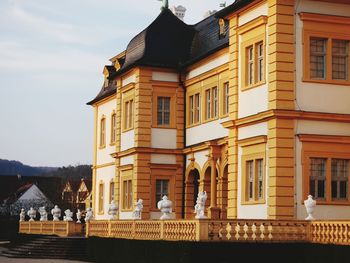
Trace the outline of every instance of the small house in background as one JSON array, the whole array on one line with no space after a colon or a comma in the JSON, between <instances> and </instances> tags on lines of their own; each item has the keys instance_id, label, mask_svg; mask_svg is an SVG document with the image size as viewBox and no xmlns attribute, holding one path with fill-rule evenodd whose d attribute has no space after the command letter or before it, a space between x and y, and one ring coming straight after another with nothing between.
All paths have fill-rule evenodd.
<instances>
[{"instance_id":1,"label":"small house in background","mask_svg":"<svg viewBox=\"0 0 350 263\"><path fill-rule=\"evenodd\" d=\"M80 209L82 211L91 206L86 204L86 200L88 200L91 195L91 179L83 178L81 178L80 181L74 180L67 180L65 184L64 185L62 192L62 201L64 208L68 208L72 210Z\"/></svg>"}]
</instances>

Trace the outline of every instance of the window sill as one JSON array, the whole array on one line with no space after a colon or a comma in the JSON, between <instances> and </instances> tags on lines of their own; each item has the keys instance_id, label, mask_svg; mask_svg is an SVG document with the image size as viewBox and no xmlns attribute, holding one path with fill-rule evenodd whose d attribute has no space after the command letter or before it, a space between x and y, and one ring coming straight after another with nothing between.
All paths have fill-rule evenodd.
<instances>
[{"instance_id":1,"label":"window sill","mask_svg":"<svg viewBox=\"0 0 350 263\"><path fill-rule=\"evenodd\" d=\"M106 147L104 144L103 146L99 146L99 150L105 149Z\"/></svg>"},{"instance_id":2,"label":"window sill","mask_svg":"<svg viewBox=\"0 0 350 263\"><path fill-rule=\"evenodd\" d=\"M302 81L305 82L311 83L326 84L337 85L346 86L350 86L350 81L335 80L321 79L313 79L303 78Z\"/></svg>"},{"instance_id":3,"label":"window sill","mask_svg":"<svg viewBox=\"0 0 350 263\"><path fill-rule=\"evenodd\" d=\"M117 144L114 142L109 144L111 146L115 146Z\"/></svg>"},{"instance_id":4,"label":"window sill","mask_svg":"<svg viewBox=\"0 0 350 263\"><path fill-rule=\"evenodd\" d=\"M255 205L266 204L266 200L260 200L258 201L245 201L241 202L241 205Z\"/></svg>"},{"instance_id":5,"label":"window sill","mask_svg":"<svg viewBox=\"0 0 350 263\"><path fill-rule=\"evenodd\" d=\"M246 86L248 85L245 85L241 87L241 91L245 91L261 86L266 84L266 80L250 85Z\"/></svg>"},{"instance_id":6,"label":"window sill","mask_svg":"<svg viewBox=\"0 0 350 263\"><path fill-rule=\"evenodd\" d=\"M185 127L187 128L191 128L196 127L201 125L201 122L197 122L197 123L190 124Z\"/></svg>"},{"instance_id":7,"label":"window sill","mask_svg":"<svg viewBox=\"0 0 350 263\"><path fill-rule=\"evenodd\" d=\"M207 120L202 121L202 124L208 123L219 119L219 117L214 117L216 118L205 119Z\"/></svg>"},{"instance_id":8,"label":"window sill","mask_svg":"<svg viewBox=\"0 0 350 263\"><path fill-rule=\"evenodd\" d=\"M221 119L229 117L229 114L228 113L224 114L223 114L218 117Z\"/></svg>"},{"instance_id":9,"label":"window sill","mask_svg":"<svg viewBox=\"0 0 350 263\"><path fill-rule=\"evenodd\" d=\"M130 127L132 128L123 129L122 132L123 133L130 131L134 129L134 127Z\"/></svg>"},{"instance_id":10,"label":"window sill","mask_svg":"<svg viewBox=\"0 0 350 263\"><path fill-rule=\"evenodd\" d=\"M133 212L133 209L131 208L129 209L121 209L120 212Z\"/></svg>"},{"instance_id":11,"label":"window sill","mask_svg":"<svg viewBox=\"0 0 350 263\"><path fill-rule=\"evenodd\" d=\"M152 126L152 128L163 129L176 129L176 126L174 125L163 125L165 126L159 125L156 125Z\"/></svg>"}]
</instances>

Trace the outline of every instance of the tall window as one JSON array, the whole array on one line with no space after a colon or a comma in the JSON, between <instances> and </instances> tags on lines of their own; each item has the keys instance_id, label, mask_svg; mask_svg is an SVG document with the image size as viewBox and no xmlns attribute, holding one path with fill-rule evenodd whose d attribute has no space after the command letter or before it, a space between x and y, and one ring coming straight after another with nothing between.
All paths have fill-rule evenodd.
<instances>
[{"instance_id":1,"label":"tall window","mask_svg":"<svg viewBox=\"0 0 350 263\"><path fill-rule=\"evenodd\" d=\"M170 97L158 97L157 100L157 124L160 125L170 125Z\"/></svg>"},{"instance_id":2,"label":"tall window","mask_svg":"<svg viewBox=\"0 0 350 263\"><path fill-rule=\"evenodd\" d=\"M123 209L131 209L132 207L132 180L124 180L123 183Z\"/></svg>"},{"instance_id":3,"label":"tall window","mask_svg":"<svg viewBox=\"0 0 350 263\"><path fill-rule=\"evenodd\" d=\"M114 200L114 189L115 185L114 182L110 182L110 187L109 191L110 189L109 194L110 192L109 199L109 203L113 202L111 201Z\"/></svg>"},{"instance_id":4,"label":"tall window","mask_svg":"<svg viewBox=\"0 0 350 263\"><path fill-rule=\"evenodd\" d=\"M104 147L106 144L106 124L105 117L102 117L101 121L100 122L100 147Z\"/></svg>"},{"instance_id":5,"label":"tall window","mask_svg":"<svg viewBox=\"0 0 350 263\"><path fill-rule=\"evenodd\" d=\"M99 196L98 209L99 213L103 213L104 203L104 185L105 184L101 183L99 185Z\"/></svg>"},{"instance_id":6,"label":"tall window","mask_svg":"<svg viewBox=\"0 0 350 263\"><path fill-rule=\"evenodd\" d=\"M129 129L133 128L133 101L132 99L127 101L124 104L124 129Z\"/></svg>"},{"instance_id":7,"label":"tall window","mask_svg":"<svg viewBox=\"0 0 350 263\"><path fill-rule=\"evenodd\" d=\"M339 159L332 159L332 182L331 187L332 195L332 199L347 199L348 197L348 186L349 164L349 160Z\"/></svg>"},{"instance_id":8,"label":"tall window","mask_svg":"<svg viewBox=\"0 0 350 263\"><path fill-rule=\"evenodd\" d=\"M205 93L206 106L205 111L205 117L208 121L208 119L216 118L218 115L218 91L217 87L213 87L213 88L206 90Z\"/></svg>"},{"instance_id":9,"label":"tall window","mask_svg":"<svg viewBox=\"0 0 350 263\"><path fill-rule=\"evenodd\" d=\"M348 59L349 41L345 40L339 40L333 39L332 44L332 75L333 79L343 80L347 80L348 78Z\"/></svg>"},{"instance_id":10,"label":"tall window","mask_svg":"<svg viewBox=\"0 0 350 263\"><path fill-rule=\"evenodd\" d=\"M169 180L156 180L156 203L160 200L161 200L164 195L168 196L169 198Z\"/></svg>"},{"instance_id":11,"label":"tall window","mask_svg":"<svg viewBox=\"0 0 350 263\"><path fill-rule=\"evenodd\" d=\"M315 78L324 79L326 76L326 59L327 39L321 38L311 38L310 41L310 76L311 78Z\"/></svg>"},{"instance_id":12,"label":"tall window","mask_svg":"<svg viewBox=\"0 0 350 263\"><path fill-rule=\"evenodd\" d=\"M224 82L223 95L223 115L225 115L229 113L229 84L227 81L225 84Z\"/></svg>"},{"instance_id":13,"label":"tall window","mask_svg":"<svg viewBox=\"0 0 350 263\"><path fill-rule=\"evenodd\" d=\"M323 158L310 158L310 193L314 198L319 199L324 199L326 196L326 167L327 159Z\"/></svg>"},{"instance_id":14,"label":"tall window","mask_svg":"<svg viewBox=\"0 0 350 263\"><path fill-rule=\"evenodd\" d=\"M250 86L258 84L264 81L265 76L264 71L264 59L265 55L264 48L264 43L265 42L262 41L255 43L254 44L247 47L246 48L246 61L245 70L246 74L245 79L245 85L249 87Z\"/></svg>"},{"instance_id":15,"label":"tall window","mask_svg":"<svg viewBox=\"0 0 350 263\"><path fill-rule=\"evenodd\" d=\"M111 117L111 144L115 143L116 139L117 126L116 125L116 115L114 112Z\"/></svg>"},{"instance_id":16,"label":"tall window","mask_svg":"<svg viewBox=\"0 0 350 263\"><path fill-rule=\"evenodd\" d=\"M194 124L199 122L200 120L200 94L198 93L195 94L190 96L189 99L189 124Z\"/></svg>"},{"instance_id":17,"label":"tall window","mask_svg":"<svg viewBox=\"0 0 350 263\"><path fill-rule=\"evenodd\" d=\"M262 159L255 159L251 160L246 160L246 190L245 188L246 194L246 201L260 201L264 200L264 160Z\"/></svg>"}]
</instances>

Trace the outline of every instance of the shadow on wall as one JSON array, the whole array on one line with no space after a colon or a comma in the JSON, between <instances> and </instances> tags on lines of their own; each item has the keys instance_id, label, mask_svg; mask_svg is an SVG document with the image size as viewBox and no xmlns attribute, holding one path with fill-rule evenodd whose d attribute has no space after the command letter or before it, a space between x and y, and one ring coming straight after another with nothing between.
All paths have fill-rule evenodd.
<instances>
[{"instance_id":1,"label":"shadow on wall","mask_svg":"<svg viewBox=\"0 0 350 263\"><path fill-rule=\"evenodd\" d=\"M312 262L325 263L336 262L340 260L348 261L350 253L350 247L340 246L311 244L295 243L288 244L276 243L265 244L249 243L214 243L177 242L155 241L146 241L115 239L111 239L92 237L88 241L88 245L89 257L95 262L107 263L111 262L118 263L123 263L127 262L134 263L161 263L165 262L170 263L227 263L231 262L240 263L262 262L291 263L308 263Z\"/></svg>"}]
</instances>

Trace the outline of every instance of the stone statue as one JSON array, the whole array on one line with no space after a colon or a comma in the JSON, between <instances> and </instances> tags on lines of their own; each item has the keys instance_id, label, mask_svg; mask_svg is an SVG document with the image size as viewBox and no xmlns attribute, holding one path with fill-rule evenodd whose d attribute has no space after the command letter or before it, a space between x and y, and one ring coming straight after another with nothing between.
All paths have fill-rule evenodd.
<instances>
[{"instance_id":1,"label":"stone statue","mask_svg":"<svg viewBox=\"0 0 350 263\"><path fill-rule=\"evenodd\" d=\"M61 210L56 204L52 210L51 209L51 213L53 216L53 221L59 221L59 219L61 216Z\"/></svg>"},{"instance_id":2,"label":"stone statue","mask_svg":"<svg viewBox=\"0 0 350 263\"><path fill-rule=\"evenodd\" d=\"M40 214L40 221L47 221L48 219L48 214L46 210L45 206L41 207L38 209L38 210Z\"/></svg>"},{"instance_id":3,"label":"stone statue","mask_svg":"<svg viewBox=\"0 0 350 263\"><path fill-rule=\"evenodd\" d=\"M195 218L198 219L205 219L207 218L204 213L205 211L205 203L207 199L207 195L206 191L202 192L199 192L197 198L195 207L194 207L196 215Z\"/></svg>"},{"instance_id":4,"label":"stone statue","mask_svg":"<svg viewBox=\"0 0 350 263\"><path fill-rule=\"evenodd\" d=\"M63 220L66 221L73 221L73 217L72 219L73 215L73 212L69 209L68 209L64 211L65 215Z\"/></svg>"},{"instance_id":5,"label":"stone statue","mask_svg":"<svg viewBox=\"0 0 350 263\"><path fill-rule=\"evenodd\" d=\"M112 221L113 219L117 219L118 210L119 210L118 204L116 204L114 200L112 200L109 206L108 213L111 217Z\"/></svg>"},{"instance_id":6,"label":"stone statue","mask_svg":"<svg viewBox=\"0 0 350 263\"><path fill-rule=\"evenodd\" d=\"M36 218L36 210L32 209L34 208L32 206L29 211L28 210L27 214L30 218L29 222L30 221L34 221L34 218Z\"/></svg>"},{"instance_id":7,"label":"stone statue","mask_svg":"<svg viewBox=\"0 0 350 263\"><path fill-rule=\"evenodd\" d=\"M81 223L81 214L82 214L79 208L76 214L77 219L77 223Z\"/></svg>"},{"instance_id":8,"label":"stone statue","mask_svg":"<svg viewBox=\"0 0 350 263\"><path fill-rule=\"evenodd\" d=\"M168 0L159 0L157 1L162 1L163 3L161 10L166 9L170 8L169 7L169 5Z\"/></svg>"},{"instance_id":9,"label":"stone statue","mask_svg":"<svg viewBox=\"0 0 350 263\"><path fill-rule=\"evenodd\" d=\"M164 214L159 218L162 220L173 219L171 218L172 208L172 201L168 200L168 198L166 195L162 197L162 201L161 199L157 204L158 209L162 211L161 212Z\"/></svg>"},{"instance_id":10,"label":"stone statue","mask_svg":"<svg viewBox=\"0 0 350 263\"><path fill-rule=\"evenodd\" d=\"M22 207L20 214L19 213L20 220L18 221L22 222L25 221L25 211Z\"/></svg>"},{"instance_id":11,"label":"stone statue","mask_svg":"<svg viewBox=\"0 0 350 263\"><path fill-rule=\"evenodd\" d=\"M93 219L93 212L92 208L88 208L86 214L85 218L85 222L88 222Z\"/></svg>"},{"instance_id":12,"label":"stone statue","mask_svg":"<svg viewBox=\"0 0 350 263\"><path fill-rule=\"evenodd\" d=\"M308 215L305 219L306 220L315 220L315 219L312 214L313 214L314 210L316 206L316 200L313 200L312 195L308 195L308 199L306 200L304 200L304 204Z\"/></svg>"},{"instance_id":13,"label":"stone statue","mask_svg":"<svg viewBox=\"0 0 350 263\"><path fill-rule=\"evenodd\" d=\"M140 220L141 218L143 206L143 201L144 200L140 199L135 203L135 208L132 214L132 218L135 220Z\"/></svg>"}]
</instances>

